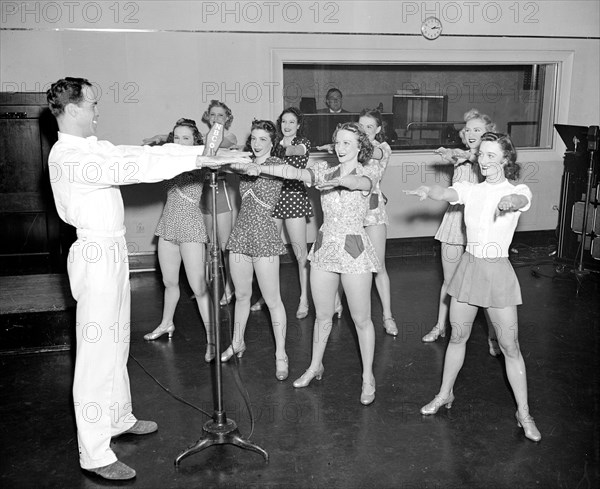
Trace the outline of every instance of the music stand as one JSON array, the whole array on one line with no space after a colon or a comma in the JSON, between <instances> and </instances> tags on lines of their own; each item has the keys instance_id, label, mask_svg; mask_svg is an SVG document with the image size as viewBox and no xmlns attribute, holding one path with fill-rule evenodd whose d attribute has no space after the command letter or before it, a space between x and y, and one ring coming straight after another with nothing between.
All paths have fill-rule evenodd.
<instances>
[{"instance_id":1,"label":"music stand","mask_svg":"<svg viewBox=\"0 0 600 489\"><path fill-rule=\"evenodd\" d=\"M268 463L268 454L264 449L242 437L235 422L227 418L223 405L222 373L220 353L221 349L220 342L220 294L219 279L220 249L218 243L216 203L217 185L217 170L211 170L211 179L210 183L212 204L212 219L213 223L211 237L210 255L212 276L212 299L211 324L214 329L215 345L216 352L215 359L214 377L215 387L214 410L212 419L206 422L203 427L203 436L176 457L174 463L177 468L182 459L213 445L233 444L241 448L255 451L261 454ZM223 125L215 123L209 131L204 152L204 156L214 156L223 138Z\"/></svg>"}]
</instances>

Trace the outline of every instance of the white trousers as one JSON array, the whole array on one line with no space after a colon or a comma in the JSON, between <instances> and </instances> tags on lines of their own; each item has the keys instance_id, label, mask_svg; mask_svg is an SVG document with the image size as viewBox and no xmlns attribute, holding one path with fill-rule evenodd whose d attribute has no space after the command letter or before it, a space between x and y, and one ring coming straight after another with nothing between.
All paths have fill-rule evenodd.
<instances>
[{"instance_id":1,"label":"white trousers","mask_svg":"<svg viewBox=\"0 0 600 489\"><path fill-rule=\"evenodd\" d=\"M118 232L112 237L89 235L78 231L79 238L70 248L68 262L68 272L72 294L77 302L76 315L76 358L73 389L73 396L81 468L88 469L105 466L116 461L117 457L110 447L111 437L130 428L136 420L132 413L131 395L127 367L130 337L130 294L129 271L124 233Z\"/></svg>"}]
</instances>

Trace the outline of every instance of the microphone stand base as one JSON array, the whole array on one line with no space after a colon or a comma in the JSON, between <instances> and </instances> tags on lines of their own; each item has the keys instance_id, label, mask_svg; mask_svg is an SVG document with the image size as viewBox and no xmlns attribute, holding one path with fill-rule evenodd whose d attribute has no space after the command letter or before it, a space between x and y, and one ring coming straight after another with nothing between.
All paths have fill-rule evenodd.
<instances>
[{"instance_id":1,"label":"microphone stand base","mask_svg":"<svg viewBox=\"0 0 600 489\"><path fill-rule=\"evenodd\" d=\"M257 445L243 438L240 433L235 422L231 419L227 419L222 422L218 422L213 419L206 422L203 427L204 437L200 439L195 443L191 445L176 458L174 463L177 467L182 459L211 446L216 445L232 444L244 449L255 451L263 456L268 463L269 458L268 453L263 449Z\"/></svg>"}]
</instances>

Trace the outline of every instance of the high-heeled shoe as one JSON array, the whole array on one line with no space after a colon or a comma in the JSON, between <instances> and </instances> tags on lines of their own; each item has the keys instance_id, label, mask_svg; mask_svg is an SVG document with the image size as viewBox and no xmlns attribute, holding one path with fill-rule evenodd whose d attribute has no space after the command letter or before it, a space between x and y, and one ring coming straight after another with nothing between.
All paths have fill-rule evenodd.
<instances>
[{"instance_id":1,"label":"high-heeled shoe","mask_svg":"<svg viewBox=\"0 0 600 489\"><path fill-rule=\"evenodd\" d=\"M206 363L209 363L213 361L216 355L216 348L214 343L207 343L206 348L205 356L204 358Z\"/></svg>"},{"instance_id":2,"label":"high-heeled shoe","mask_svg":"<svg viewBox=\"0 0 600 489\"><path fill-rule=\"evenodd\" d=\"M286 380L288 377L289 370L288 369L288 359L287 355L283 358L276 358L276 378L281 381Z\"/></svg>"},{"instance_id":3,"label":"high-heeled shoe","mask_svg":"<svg viewBox=\"0 0 600 489\"><path fill-rule=\"evenodd\" d=\"M309 304L306 302L300 301L299 306L296 313L296 318L298 319L302 319L308 316L309 308Z\"/></svg>"},{"instance_id":4,"label":"high-heeled shoe","mask_svg":"<svg viewBox=\"0 0 600 489\"><path fill-rule=\"evenodd\" d=\"M242 358L243 355L246 350L246 346L244 342L241 347L237 350L234 350L233 345L229 346L226 351L221 354L221 362L224 363L228 361L232 358L233 355L237 355L238 358Z\"/></svg>"},{"instance_id":5,"label":"high-heeled shoe","mask_svg":"<svg viewBox=\"0 0 600 489\"><path fill-rule=\"evenodd\" d=\"M446 409L451 409L453 403L455 399L453 393L450 393L448 397L443 398L437 394L432 401L426 405L421 408L420 412L424 415L432 415L437 413L442 406L446 406Z\"/></svg>"},{"instance_id":6,"label":"high-heeled shoe","mask_svg":"<svg viewBox=\"0 0 600 489\"><path fill-rule=\"evenodd\" d=\"M537 428L535 424L534 420L532 416L528 415L524 418L520 418L518 411L514 414L517 421L517 425L519 428L523 428L525 436L529 439L535 442L539 442L541 439L541 434Z\"/></svg>"},{"instance_id":7,"label":"high-heeled shoe","mask_svg":"<svg viewBox=\"0 0 600 489\"><path fill-rule=\"evenodd\" d=\"M361 391L360 402L364 405L368 405L372 403L375 399L375 379L371 382L363 382ZM367 392L367 388L368 390L372 389L372 392L370 393Z\"/></svg>"},{"instance_id":8,"label":"high-heeled shoe","mask_svg":"<svg viewBox=\"0 0 600 489\"><path fill-rule=\"evenodd\" d=\"M263 298L261 296L258 301L257 301L250 307L250 311L253 312L255 312L260 311L265 303Z\"/></svg>"},{"instance_id":9,"label":"high-heeled shoe","mask_svg":"<svg viewBox=\"0 0 600 489\"><path fill-rule=\"evenodd\" d=\"M338 319L341 319L343 311L343 306L341 302L340 302L335 305L334 314L337 315Z\"/></svg>"},{"instance_id":10,"label":"high-heeled shoe","mask_svg":"<svg viewBox=\"0 0 600 489\"><path fill-rule=\"evenodd\" d=\"M155 330L148 334L144 335L144 339L148 341L153 341L157 339L164 334L168 334L168 339L172 338L175 328L174 324L172 323L166 326L159 325Z\"/></svg>"},{"instance_id":11,"label":"high-heeled shoe","mask_svg":"<svg viewBox=\"0 0 600 489\"><path fill-rule=\"evenodd\" d=\"M445 327L439 328L436 324L431 331L422 337L422 342L429 343L434 342L440 337L444 338L446 333L445 332Z\"/></svg>"},{"instance_id":12,"label":"high-heeled shoe","mask_svg":"<svg viewBox=\"0 0 600 489\"><path fill-rule=\"evenodd\" d=\"M315 371L310 368L306 370L304 374L299 378L292 383L295 388L300 388L307 387L315 377L317 380L321 380L324 372L324 368L321 364L321 367Z\"/></svg>"},{"instance_id":13,"label":"high-heeled shoe","mask_svg":"<svg viewBox=\"0 0 600 489\"><path fill-rule=\"evenodd\" d=\"M394 336L394 337L398 335L398 329L394 318L392 317L383 317L383 325L385 330L388 335Z\"/></svg>"},{"instance_id":14,"label":"high-heeled shoe","mask_svg":"<svg viewBox=\"0 0 600 489\"><path fill-rule=\"evenodd\" d=\"M498 343L498 340L494 338L488 338L489 354L494 357L501 355L501 350Z\"/></svg>"},{"instance_id":15,"label":"high-heeled shoe","mask_svg":"<svg viewBox=\"0 0 600 489\"><path fill-rule=\"evenodd\" d=\"M222 297L219 303L220 303L221 306L225 306L229 304L232 301L234 294L232 291L230 294L225 293Z\"/></svg>"}]
</instances>

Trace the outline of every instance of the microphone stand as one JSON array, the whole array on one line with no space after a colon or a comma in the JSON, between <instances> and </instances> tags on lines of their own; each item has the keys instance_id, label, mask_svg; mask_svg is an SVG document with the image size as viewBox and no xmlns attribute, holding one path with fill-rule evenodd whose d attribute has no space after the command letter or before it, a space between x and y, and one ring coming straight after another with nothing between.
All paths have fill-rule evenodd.
<instances>
[{"instance_id":1,"label":"microphone stand","mask_svg":"<svg viewBox=\"0 0 600 489\"><path fill-rule=\"evenodd\" d=\"M220 354L221 349L220 334L220 291L219 282L220 248L218 243L216 202L217 188L217 170L211 169L211 178L210 185L211 189L212 209L211 215L213 224L211 238L210 254L212 277L212 292L211 325L214 331L215 343L215 351L214 386L213 393L217 393L213 403L214 410L212 419L206 422L203 427L203 436L176 457L174 463L177 468L182 459L213 445L233 444L241 448L255 451L261 454L267 463L269 458L268 454L264 449L242 437L235 422L227 417L223 405L222 368ZM207 141L219 141L215 146L206 144L213 156L222 140L223 125L214 123L207 137Z\"/></svg>"},{"instance_id":2,"label":"microphone stand","mask_svg":"<svg viewBox=\"0 0 600 489\"><path fill-rule=\"evenodd\" d=\"M598 126L591 126L588 130L588 148L590 151L590 155L589 164L587 172L587 178L586 195L584 203L584 209L582 227L582 236L581 249L578 266L574 272L577 279L577 290L576 294L578 297L581 284L581 278L591 272L584 267L584 256L587 233L588 213L591 200L592 185L594 169L594 161L595 151L598 145ZM594 233L592 229L590 236L591 241L593 238Z\"/></svg>"}]
</instances>

